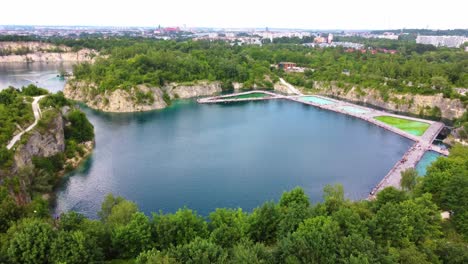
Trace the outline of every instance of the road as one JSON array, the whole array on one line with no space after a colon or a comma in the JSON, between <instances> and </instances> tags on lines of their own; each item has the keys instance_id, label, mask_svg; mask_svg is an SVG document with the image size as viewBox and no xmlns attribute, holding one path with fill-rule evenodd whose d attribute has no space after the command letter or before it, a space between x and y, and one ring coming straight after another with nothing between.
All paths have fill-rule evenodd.
<instances>
[{"instance_id":1,"label":"road","mask_svg":"<svg viewBox=\"0 0 468 264\"><path fill-rule=\"evenodd\" d=\"M39 101L44 97L47 95L42 95L40 96L33 97L34 99L32 103L32 107L35 119L32 125L31 125L23 131L22 131L18 134L14 136L7 146L8 151L9 150L14 146L16 142L20 140L22 135L27 132L28 132L34 128L37 124L41 116L41 110L39 105Z\"/></svg>"}]
</instances>

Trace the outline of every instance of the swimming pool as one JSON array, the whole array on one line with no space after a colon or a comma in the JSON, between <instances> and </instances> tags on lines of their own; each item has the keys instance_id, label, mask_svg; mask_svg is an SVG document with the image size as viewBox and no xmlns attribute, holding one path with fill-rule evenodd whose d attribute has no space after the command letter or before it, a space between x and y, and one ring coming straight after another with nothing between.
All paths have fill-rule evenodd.
<instances>
[{"instance_id":1,"label":"swimming pool","mask_svg":"<svg viewBox=\"0 0 468 264\"><path fill-rule=\"evenodd\" d=\"M329 100L314 96L307 96L303 97L300 97L300 100L307 102L310 102L322 105L327 105L334 104L336 103L330 100Z\"/></svg>"},{"instance_id":2,"label":"swimming pool","mask_svg":"<svg viewBox=\"0 0 468 264\"><path fill-rule=\"evenodd\" d=\"M368 110L361 108L350 106L343 106L345 107L341 107L340 109L350 113L362 114L369 113L369 110Z\"/></svg>"},{"instance_id":3,"label":"swimming pool","mask_svg":"<svg viewBox=\"0 0 468 264\"><path fill-rule=\"evenodd\" d=\"M436 152L432 151L426 151L421 159L417 164L415 170L416 168L416 170L420 176L425 176L427 169L434 161L442 155Z\"/></svg>"}]
</instances>

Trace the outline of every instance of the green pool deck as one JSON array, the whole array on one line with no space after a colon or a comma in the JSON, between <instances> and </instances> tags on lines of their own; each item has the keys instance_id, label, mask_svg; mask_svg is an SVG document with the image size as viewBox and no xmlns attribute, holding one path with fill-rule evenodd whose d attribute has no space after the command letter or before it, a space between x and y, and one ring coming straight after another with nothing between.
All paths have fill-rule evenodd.
<instances>
[{"instance_id":1,"label":"green pool deck","mask_svg":"<svg viewBox=\"0 0 468 264\"><path fill-rule=\"evenodd\" d=\"M377 120L394 127L416 136L422 136L426 130L430 127L429 123L422 122L406 119L389 116L376 116L378 117L373 117Z\"/></svg>"}]
</instances>

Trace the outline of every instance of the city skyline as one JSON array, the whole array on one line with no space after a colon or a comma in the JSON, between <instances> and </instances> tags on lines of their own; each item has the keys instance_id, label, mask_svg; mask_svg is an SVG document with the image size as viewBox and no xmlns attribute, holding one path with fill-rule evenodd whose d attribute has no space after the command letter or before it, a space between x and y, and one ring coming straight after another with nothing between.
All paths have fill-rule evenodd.
<instances>
[{"instance_id":1,"label":"city skyline","mask_svg":"<svg viewBox=\"0 0 468 264\"><path fill-rule=\"evenodd\" d=\"M302 0L292 0L287 2L267 1L254 1L239 0L234 3L209 0L202 0L194 2L181 1L159 2L141 0L127 1L115 1L111 4L88 0L84 0L72 6L64 6L62 1L54 0L42 0L44 1L8 2L3 4L3 10L21 10L21 16L14 12L4 12L0 18L0 25L79 26L154 27L160 25L193 28L205 27L212 28L268 28L333 30L362 30L385 29L418 28L443 29L468 28L468 22L463 11L468 9L468 4L462 1L452 0L446 0L442 6L434 1L415 1L411 2L398 0L388 3L376 4L375 1L361 0L350 2L331 1L312 3Z\"/></svg>"}]
</instances>

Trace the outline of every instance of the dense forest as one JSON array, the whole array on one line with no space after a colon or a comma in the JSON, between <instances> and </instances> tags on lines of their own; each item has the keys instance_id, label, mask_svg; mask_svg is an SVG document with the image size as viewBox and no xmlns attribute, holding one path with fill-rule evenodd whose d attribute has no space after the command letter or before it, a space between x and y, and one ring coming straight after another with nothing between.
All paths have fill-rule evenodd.
<instances>
[{"instance_id":1,"label":"dense forest","mask_svg":"<svg viewBox=\"0 0 468 264\"><path fill-rule=\"evenodd\" d=\"M174 213L156 213L148 216L139 211L136 203L109 194L102 204L98 220L88 219L74 212L68 212L55 219L51 218L46 204L37 202L25 207L17 206L4 188L0 188L0 262L9 263L93 263L105 261L112 263L409 263L468 263L468 217L468 147L454 146L449 157L440 158L429 168L426 177L411 178L404 185L406 191L388 188L379 193L374 201L352 201L345 199L343 187L339 186L328 186L324 189L323 202L310 204L309 199L299 187L283 194L278 202L267 202L250 212L245 212L241 209L218 209L205 217L187 208L183 208ZM450 210L451 219L441 220L441 210Z\"/></svg>"},{"instance_id":2,"label":"dense forest","mask_svg":"<svg viewBox=\"0 0 468 264\"><path fill-rule=\"evenodd\" d=\"M110 49L106 44L97 45L101 41L93 40L85 45L101 49L108 57L99 59L93 64L82 64L75 67L74 72L76 79L89 81L97 84L102 91L120 88L124 89L144 83L156 86L162 86L171 82L191 82L199 80L222 81L228 88L232 82L242 83L245 89L251 89L254 84L262 88L271 88L278 77L282 76L295 85L313 89L315 81L326 82L337 82L344 88L350 84L363 88L374 88L389 92L423 94L443 93L447 97L459 97L466 101L466 97L460 95L452 90L453 87L468 87L468 53L458 49L437 49L431 46L384 40L371 40L377 53L347 50L340 48L313 49L296 44L271 44L260 46L232 46L225 42L185 41L181 42L148 40L135 43L130 39L109 40ZM308 69L303 73L287 73L272 67L280 61L290 61ZM397 48L396 55L379 51L385 48Z\"/></svg>"}]
</instances>

